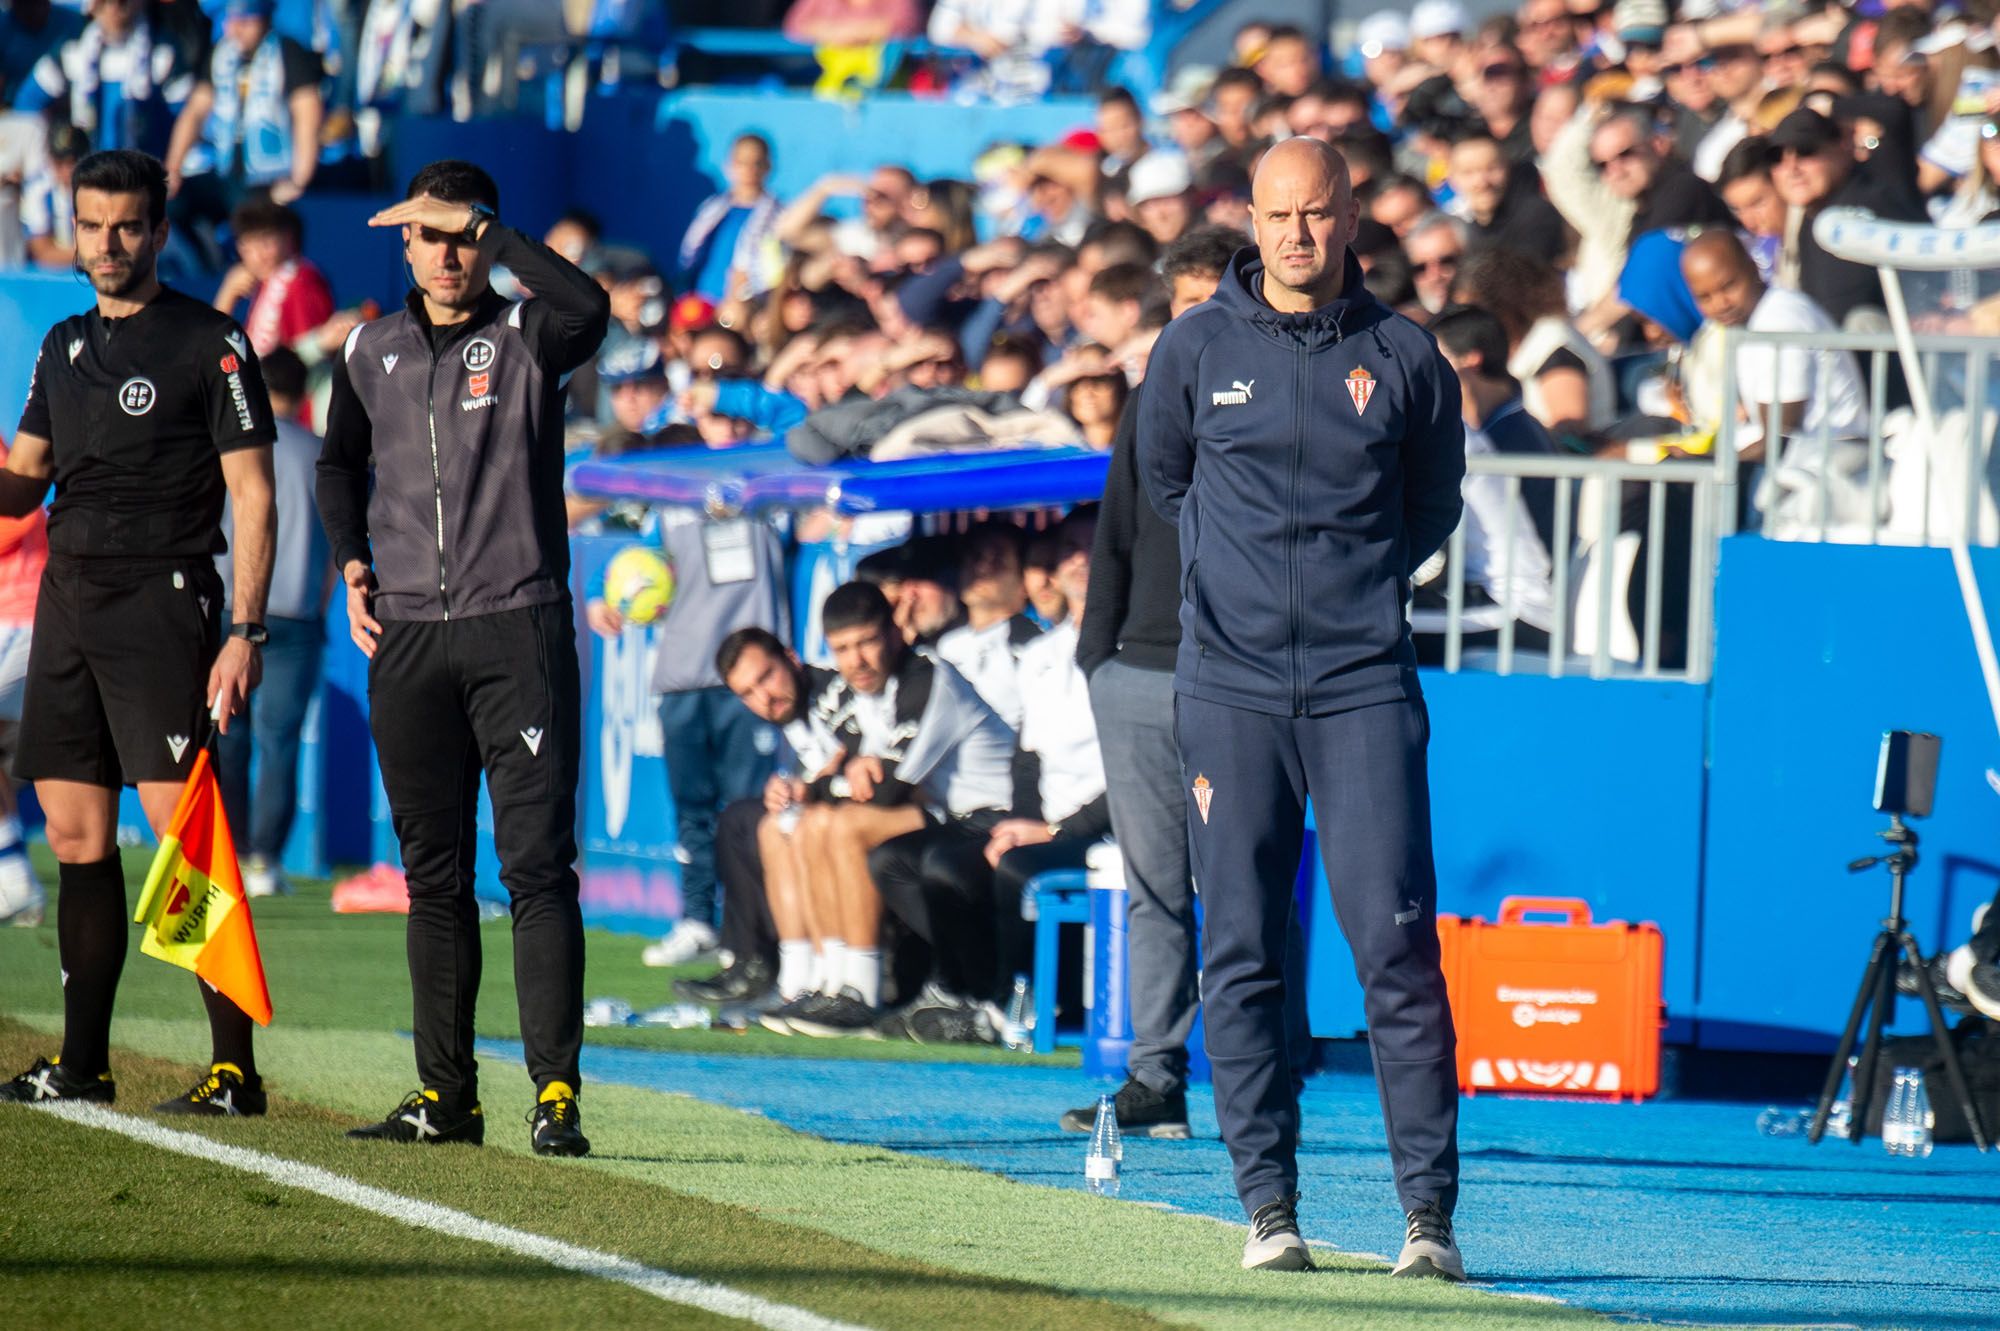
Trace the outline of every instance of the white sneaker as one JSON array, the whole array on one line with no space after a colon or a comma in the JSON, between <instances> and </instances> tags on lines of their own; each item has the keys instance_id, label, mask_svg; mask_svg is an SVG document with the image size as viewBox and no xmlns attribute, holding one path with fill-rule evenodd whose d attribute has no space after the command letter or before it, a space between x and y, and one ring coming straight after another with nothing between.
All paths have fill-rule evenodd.
<instances>
[{"instance_id":1,"label":"white sneaker","mask_svg":"<svg viewBox=\"0 0 2000 1331\"><path fill-rule=\"evenodd\" d=\"M1398 1277L1438 1278L1462 1283L1466 1278L1462 1257L1456 1244L1450 1219L1434 1201L1407 1214L1407 1239L1392 1274Z\"/></svg>"},{"instance_id":2,"label":"white sneaker","mask_svg":"<svg viewBox=\"0 0 2000 1331\"><path fill-rule=\"evenodd\" d=\"M290 894L290 886L280 870L268 860L253 857L242 864L243 885L246 895L253 898L259 898Z\"/></svg>"},{"instance_id":3,"label":"white sneaker","mask_svg":"<svg viewBox=\"0 0 2000 1331\"><path fill-rule=\"evenodd\" d=\"M1299 1232L1296 1211L1298 1194L1268 1202L1258 1209L1251 1218L1249 1236L1246 1241L1240 1266L1246 1270L1304 1271L1315 1269L1307 1248Z\"/></svg>"},{"instance_id":4,"label":"white sneaker","mask_svg":"<svg viewBox=\"0 0 2000 1331\"><path fill-rule=\"evenodd\" d=\"M1960 945L1947 954L1945 971L1947 982L1961 994L1970 994L1971 974L1977 959L1970 943Z\"/></svg>"},{"instance_id":5,"label":"white sneaker","mask_svg":"<svg viewBox=\"0 0 2000 1331\"><path fill-rule=\"evenodd\" d=\"M719 941L716 931L711 927L698 921L683 920L668 935L645 948L641 957L643 964L649 967L673 967L697 961L717 948Z\"/></svg>"},{"instance_id":6,"label":"white sneaker","mask_svg":"<svg viewBox=\"0 0 2000 1331\"><path fill-rule=\"evenodd\" d=\"M0 925L29 928L40 926L45 918L46 898L43 887L33 873L25 854L0 855Z\"/></svg>"}]
</instances>

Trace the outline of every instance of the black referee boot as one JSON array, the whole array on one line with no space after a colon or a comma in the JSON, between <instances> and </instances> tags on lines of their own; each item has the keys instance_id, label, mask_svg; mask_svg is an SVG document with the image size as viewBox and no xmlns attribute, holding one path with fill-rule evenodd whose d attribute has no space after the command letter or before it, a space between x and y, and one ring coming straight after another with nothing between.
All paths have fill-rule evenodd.
<instances>
[{"instance_id":1,"label":"black referee boot","mask_svg":"<svg viewBox=\"0 0 2000 1331\"><path fill-rule=\"evenodd\" d=\"M429 1144L461 1143L482 1146L485 1124L481 1108L476 1104L464 1111L456 1111L442 1104L435 1092L417 1091L410 1094L382 1121L349 1130L346 1134L349 1139Z\"/></svg>"},{"instance_id":2,"label":"black referee boot","mask_svg":"<svg viewBox=\"0 0 2000 1331\"><path fill-rule=\"evenodd\" d=\"M267 1112L268 1103L260 1078L246 1079L236 1064L220 1062L212 1065L207 1076L187 1092L154 1106L154 1112L173 1115L235 1116L261 1116Z\"/></svg>"},{"instance_id":3,"label":"black referee boot","mask_svg":"<svg viewBox=\"0 0 2000 1331\"><path fill-rule=\"evenodd\" d=\"M527 1117L532 1147L536 1154L547 1156L581 1157L590 1153L590 1143L580 1130L580 1116L574 1094L565 1083L555 1082L544 1088L538 1101Z\"/></svg>"},{"instance_id":4,"label":"black referee boot","mask_svg":"<svg viewBox=\"0 0 2000 1331\"><path fill-rule=\"evenodd\" d=\"M115 1085L108 1071L94 1078L74 1076L57 1061L37 1058L29 1070L0 1085L0 1102L29 1103L52 1100L80 1101L110 1104L115 1101Z\"/></svg>"}]
</instances>

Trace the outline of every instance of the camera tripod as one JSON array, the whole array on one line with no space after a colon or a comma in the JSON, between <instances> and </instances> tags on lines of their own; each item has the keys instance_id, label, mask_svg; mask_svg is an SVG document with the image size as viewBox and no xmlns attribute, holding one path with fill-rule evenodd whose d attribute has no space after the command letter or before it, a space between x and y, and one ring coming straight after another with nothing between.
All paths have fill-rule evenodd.
<instances>
[{"instance_id":1,"label":"camera tripod","mask_svg":"<svg viewBox=\"0 0 2000 1331\"><path fill-rule=\"evenodd\" d=\"M1862 872L1879 864L1888 867L1891 879L1891 907L1875 940L1845 1028L1835 1052L1807 1134L1809 1142L1818 1143L1825 1133L1830 1112L1865 1015L1870 1023L1852 1078L1849 1139L1860 1143L1875 1090L1875 1075L1884 1029L1893 1020L1898 960L1906 957L1913 968L1935 1042L1952 1089L1962 1109L1972 1137L1982 1152L1989 1144L1942 1013L1929 972L1903 914L1905 877L1918 861L1916 832L1904 824L1900 815L1891 814L1890 827L1877 834L1893 847L1888 854L1861 858L1849 863L1849 872Z\"/></svg>"}]
</instances>

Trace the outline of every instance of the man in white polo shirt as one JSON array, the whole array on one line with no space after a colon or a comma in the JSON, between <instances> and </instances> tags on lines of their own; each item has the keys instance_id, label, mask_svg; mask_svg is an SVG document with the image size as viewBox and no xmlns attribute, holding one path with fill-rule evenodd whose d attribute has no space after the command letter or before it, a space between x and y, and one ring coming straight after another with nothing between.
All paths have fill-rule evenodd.
<instances>
[{"instance_id":1,"label":"man in white polo shirt","mask_svg":"<svg viewBox=\"0 0 2000 1331\"><path fill-rule=\"evenodd\" d=\"M1749 338L1735 352L1736 404L1694 402L1699 415L1705 406L1738 413L1738 452L1743 461L1766 463L1767 474L1756 495L1756 506L1765 514L1765 534L1777 536L1796 522L1814 526L1862 517L1866 498L1853 476L1866 465L1867 398L1852 352L1812 347L1805 338L1781 346ZM1682 254L1682 272L1706 322L1689 357L1696 365L1717 363L1714 352L1704 350L1703 340L1723 337L1726 329L1741 328L1750 333L1831 334L1839 329L1826 312L1804 294L1764 284L1753 260L1732 230L1705 231L1688 242ZM1768 439L1774 414L1779 440Z\"/></svg>"}]
</instances>

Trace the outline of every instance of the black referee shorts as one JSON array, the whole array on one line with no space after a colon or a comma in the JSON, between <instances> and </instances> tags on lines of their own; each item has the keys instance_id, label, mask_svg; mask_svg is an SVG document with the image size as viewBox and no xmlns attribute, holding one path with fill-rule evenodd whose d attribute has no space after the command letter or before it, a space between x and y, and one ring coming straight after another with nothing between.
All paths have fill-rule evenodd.
<instances>
[{"instance_id":1,"label":"black referee shorts","mask_svg":"<svg viewBox=\"0 0 2000 1331\"><path fill-rule=\"evenodd\" d=\"M211 559L124 560L52 555L41 580L14 774L18 780L66 780L114 788L129 784L185 780L207 731L207 678L222 641L223 587Z\"/></svg>"}]
</instances>

